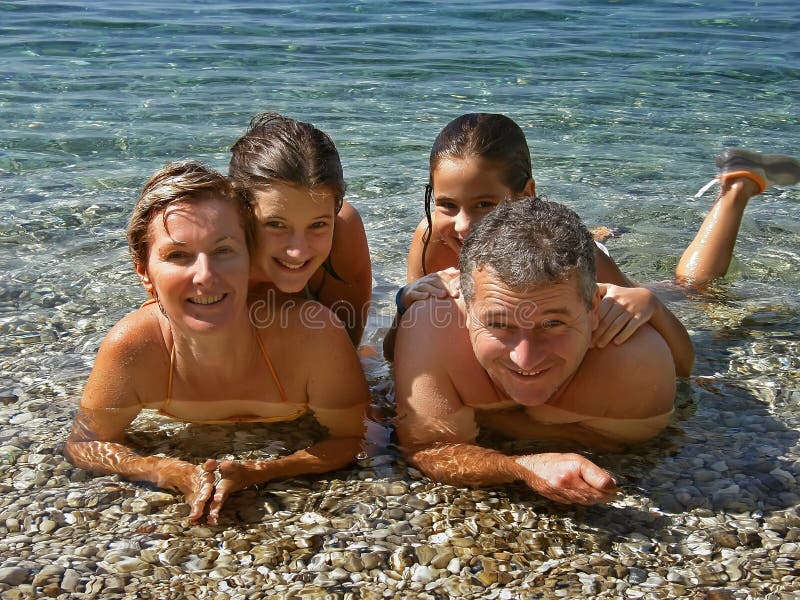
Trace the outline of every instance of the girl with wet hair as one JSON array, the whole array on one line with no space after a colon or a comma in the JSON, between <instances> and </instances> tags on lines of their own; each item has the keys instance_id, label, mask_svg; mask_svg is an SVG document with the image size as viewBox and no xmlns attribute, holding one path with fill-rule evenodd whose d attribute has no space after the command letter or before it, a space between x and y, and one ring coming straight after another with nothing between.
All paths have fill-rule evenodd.
<instances>
[{"instance_id":1,"label":"girl with wet hair","mask_svg":"<svg viewBox=\"0 0 800 600\"><path fill-rule=\"evenodd\" d=\"M441 298L458 295L459 272L456 268L461 248L471 228L501 203L536 196L529 149L523 130L510 118L501 114L471 113L460 116L448 123L437 136L430 153L430 175L425 190L425 217L419 224L413 236L408 256L407 284L398 291L396 300L398 317L415 301L434 296ZM601 347L612 341L620 343L629 337L653 309L651 298L639 298L640 293L625 291L634 285L619 269L603 245L598 242L595 248L597 279L604 284L603 320L595 333L595 343ZM384 340L384 355L390 360L393 354L394 326Z\"/></svg>"},{"instance_id":2,"label":"girl with wet hair","mask_svg":"<svg viewBox=\"0 0 800 600\"><path fill-rule=\"evenodd\" d=\"M252 257L251 289L258 296L278 293L279 299L295 296L316 300L332 310L343 322L354 346L359 344L367 320L372 281L370 256L363 224L357 209L344 200L345 186L341 162L335 144L329 136L312 125L275 113L261 113L253 118L247 131L232 147L229 174L246 192L257 221L257 247Z\"/></svg>"}]
</instances>

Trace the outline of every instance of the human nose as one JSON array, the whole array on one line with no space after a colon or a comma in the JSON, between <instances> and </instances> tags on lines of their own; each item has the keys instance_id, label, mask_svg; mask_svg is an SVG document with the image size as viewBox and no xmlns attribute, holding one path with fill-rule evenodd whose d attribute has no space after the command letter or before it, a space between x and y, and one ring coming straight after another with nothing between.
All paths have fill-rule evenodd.
<instances>
[{"instance_id":1,"label":"human nose","mask_svg":"<svg viewBox=\"0 0 800 600\"><path fill-rule=\"evenodd\" d=\"M295 258L304 258L308 251L309 246L303 232L295 232L289 237L287 246L285 250L288 257Z\"/></svg>"},{"instance_id":2,"label":"human nose","mask_svg":"<svg viewBox=\"0 0 800 600\"><path fill-rule=\"evenodd\" d=\"M208 255L202 253L197 256L195 263L195 267L193 281L196 285L209 285L213 279L214 275L213 267Z\"/></svg>"},{"instance_id":3,"label":"human nose","mask_svg":"<svg viewBox=\"0 0 800 600\"><path fill-rule=\"evenodd\" d=\"M516 340L510 354L510 358L515 365L521 370L526 371L535 371L537 366L542 363L545 349L542 343L533 332L521 331Z\"/></svg>"},{"instance_id":4,"label":"human nose","mask_svg":"<svg viewBox=\"0 0 800 600\"><path fill-rule=\"evenodd\" d=\"M467 236L470 230L472 222L472 219L466 211L462 210L455 217L454 229L460 236L465 237Z\"/></svg>"}]
</instances>

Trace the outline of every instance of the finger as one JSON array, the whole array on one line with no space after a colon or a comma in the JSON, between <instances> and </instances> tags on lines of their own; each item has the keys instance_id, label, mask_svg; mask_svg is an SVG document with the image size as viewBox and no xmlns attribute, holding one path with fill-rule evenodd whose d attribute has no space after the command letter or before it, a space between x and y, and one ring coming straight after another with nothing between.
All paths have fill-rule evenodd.
<instances>
[{"instance_id":1,"label":"finger","mask_svg":"<svg viewBox=\"0 0 800 600\"><path fill-rule=\"evenodd\" d=\"M603 319L608 313L611 309L617 306L616 302L612 299L608 297L604 297L601 301L598 310L598 315L600 319Z\"/></svg>"},{"instance_id":2,"label":"finger","mask_svg":"<svg viewBox=\"0 0 800 600\"><path fill-rule=\"evenodd\" d=\"M605 347L610 342L623 330L631 316L627 312L623 312L617 315L616 315L614 319L608 323L604 331L599 337L597 341L599 347Z\"/></svg>"},{"instance_id":3,"label":"finger","mask_svg":"<svg viewBox=\"0 0 800 600\"><path fill-rule=\"evenodd\" d=\"M633 316L628 322L622 330L614 338L614 343L618 345L623 343L629 339L640 327L643 324L644 320L637 316Z\"/></svg>"},{"instance_id":4,"label":"finger","mask_svg":"<svg viewBox=\"0 0 800 600\"><path fill-rule=\"evenodd\" d=\"M455 298L460 295L460 277L456 277L449 282L447 288L451 296Z\"/></svg>"},{"instance_id":5,"label":"finger","mask_svg":"<svg viewBox=\"0 0 800 600\"><path fill-rule=\"evenodd\" d=\"M212 499L209 505L209 513L207 521L209 524L216 525L218 522L219 514L223 505L230 495L231 489L230 490L231 484L229 481L223 479L217 486Z\"/></svg>"},{"instance_id":6,"label":"finger","mask_svg":"<svg viewBox=\"0 0 800 600\"><path fill-rule=\"evenodd\" d=\"M214 471L216 468L216 461L210 459L197 468L197 480L194 487L194 492L188 500L190 505L189 521L195 521L201 518L204 512L206 505L214 490Z\"/></svg>"},{"instance_id":7,"label":"finger","mask_svg":"<svg viewBox=\"0 0 800 600\"><path fill-rule=\"evenodd\" d=\"M584 482L594 490L606 493L614 493L618 490L616 481L612 475L607 471L587 460L581 463L581 476Z\"/></svg>"}]
</instances>

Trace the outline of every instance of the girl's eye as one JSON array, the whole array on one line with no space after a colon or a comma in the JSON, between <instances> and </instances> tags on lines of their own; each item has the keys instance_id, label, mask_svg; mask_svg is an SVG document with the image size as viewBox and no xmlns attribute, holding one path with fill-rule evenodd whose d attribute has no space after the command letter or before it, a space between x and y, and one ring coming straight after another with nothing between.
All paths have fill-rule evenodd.
<instances>
[{"instance_id":1,"label":"girl's eye","mask_svg":"<svg viewBox=\"0 0 800 600\"><path fill-rule=\"evenodd\" d=\"M324 228L328 226L328 222L324 221L319 221L312 223L310 227L313 229L320 229Z\"/></svg>"},{"instance_id":2,"label":"girl's eye","mask_svg":"<svg viewBox=\"0 0 800 600\"><path fill-rule=\"evenodd\" d=\"M220 247L215 250L215 254L222 255L224 255L229 254L233 252L232 248L228 246L222 246L224 247Z\"/></svg>"},{"instance_id":3,"label":"girl's eye","mask_svg":"<svg viewBox=\"0 0 800 600\"><path fill-rule=\"evenodd\" d=\"M458 209L458 207L455 203L446 201L436 201L435 207L441 210L448 211L453 211Z\"/></svg>"},{"instance_id":4,"label":"girl's eye","mask_svg":"<svg viewBox=\"0 0 800 600\"><path fill-rule=\"evenodd\" d=\"M269 221L265 221L262 225L267 228L282 228L286 226L280 221L271 220Z\"/></svg>"}]
</instances>

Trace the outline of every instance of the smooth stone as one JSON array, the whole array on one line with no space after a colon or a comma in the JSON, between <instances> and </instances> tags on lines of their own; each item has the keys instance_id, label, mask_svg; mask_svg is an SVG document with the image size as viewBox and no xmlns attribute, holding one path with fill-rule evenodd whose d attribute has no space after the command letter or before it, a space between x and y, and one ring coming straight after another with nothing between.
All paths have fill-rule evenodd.
<instances>
[{"instance_id":1,"label":"smooth stone","mask_svg":"<svg viewBox=\"0 0 800 600\"><path fill-rule=\"evenodd\" d=\"M12 586L17 586L27 581L30 575L30 571L27 569L19 567L5 567L0 569L0 582Z\"/></svg>"},{"instance_id":2,"label":"smooth stone","mask_svg":"<svg viewBox=\"0 0 800 600\"><path fill-rule=\"evenodd\" d=\"M64 572L60 587L64 590L70 592L76 592L80 584L81 576L75 569L67 568Z\"/></svg>"},{"instance_id":3,"label":"smooth stone","mask_svg":"<svg viewBox=\"0 0 800 600\"><path fill-rule=\"evenodd\" d=\"M113 564L113 569L118 572L123 573L130 573L132 572L148 570L151 566L150 564L135 557L125 557Z\"/></svg>"}]
</instances>

